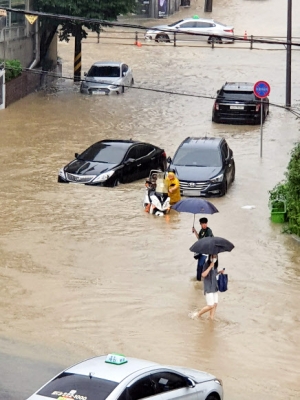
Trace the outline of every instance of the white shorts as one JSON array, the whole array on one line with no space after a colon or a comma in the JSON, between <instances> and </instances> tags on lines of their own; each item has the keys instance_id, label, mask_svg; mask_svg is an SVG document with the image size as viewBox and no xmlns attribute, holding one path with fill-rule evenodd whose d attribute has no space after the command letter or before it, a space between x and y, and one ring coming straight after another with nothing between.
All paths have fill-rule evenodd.
<instances>
[{"instance_id":1,"label":"white shorts","mask_svg":"<svg viewBox=\"0 0 300 400\"><path fill-rule=\"evenodd\" d=\"M206 293L205 298L206 296L206 301L208 306L213 306L213 305L218 303L218 292L214 292L216 293Z\"/></svg>"}]
</instances>

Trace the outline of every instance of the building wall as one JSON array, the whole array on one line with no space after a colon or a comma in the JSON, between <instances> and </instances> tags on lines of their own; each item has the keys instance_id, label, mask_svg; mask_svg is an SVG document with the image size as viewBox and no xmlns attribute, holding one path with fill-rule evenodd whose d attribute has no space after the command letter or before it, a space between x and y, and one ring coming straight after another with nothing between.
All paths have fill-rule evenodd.
<instances>
[{"instance_id":1,"label":"building wall","mask_svg":"<svg viewBox=\"0 0 300 400\"><path fill-rule=\"evenodd\" d=\"M22 20L16 24L11 23L13 13L8 13L6 17L0 17L0 59L16 59L20 61L23 68L28 68L34 63L35 67L39 62L39 49L40 45L39 40L39 23L38 19L31 25L23 15ZM56 64L57 58L57 36L55 36L48 51L47 57ZM23 3L26 10L32 10L33 0L19 0ZM6 0L10 6L9 0Z\"/></svg>"},{"instance_id":2,"label":"building wall","mask_svg":"<svg viewBox=\"0 0 300 400\"><path fill-rule=\"evenodd\" d=\"M147 18L163 18L169 15L173 14L178 11L181 4L181 0L163 0L165 1L157 0L139 0L137 4L137 12L139 16L143 16ZM161 5L166 1L166 6Z\"/></svg>"}]
</instances>

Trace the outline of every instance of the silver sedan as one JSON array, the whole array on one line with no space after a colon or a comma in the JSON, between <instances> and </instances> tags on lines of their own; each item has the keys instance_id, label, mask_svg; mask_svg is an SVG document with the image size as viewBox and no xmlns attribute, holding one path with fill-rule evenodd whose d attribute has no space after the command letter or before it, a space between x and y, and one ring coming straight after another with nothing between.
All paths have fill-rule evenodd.
<instances>
[{"instance_id":1,"label":"silver sedan","mask_svg":"<svg viewBox=\"0 0 300 400\"><path fill-rule=\"evenodd\" d=\"M128 357L113 353L106 356L95 357L84 361L65 370L51 380L26 400L42 400L51 399L68 400L138 400L146 398L150 400L223 400L223 394L222 381L209 373L189 368L161 365L154 362Z\"/></svg>"},{"instance_id":2,"label":"silver sedan","mask_svg":"<svg viewBox=\"0 0 300 400\"><path fill-rule=\"evenodd\" d=\"M145 36L145 40L154 40L158 42L169 42L174 39L174 35L176 32L176 40L186 41L197 40L206 40L210 43L213 37L217 43L229 42L233 42L234 28L233 26L228 26L215 21L212 19L206 19L200 18L196 17L183 19L168 25L162 25L153 27L146 31Z\"/></svg>"},{"instance_id":3,"label":"silver sedan","mask_svg":"<svg viewBox=\"0 0 300 400\"><path fill-rule=\"evenodd\" d=\"M125 89L133 85L134 81L131 68L126 64L122 62L100 62L100 61L93 64L87 73L84 74L85 78L82 82L80 88L80 93L91 94L103 94L118 93L116 94L124 93Z\"/></svg>"}]
</instances>

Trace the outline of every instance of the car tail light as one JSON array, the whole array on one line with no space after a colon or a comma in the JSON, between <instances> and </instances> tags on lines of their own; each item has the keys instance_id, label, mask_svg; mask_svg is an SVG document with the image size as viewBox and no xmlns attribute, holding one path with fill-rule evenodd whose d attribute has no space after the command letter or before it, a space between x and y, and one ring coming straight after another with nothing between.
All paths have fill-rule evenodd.
<instances>
[{"instance_id":1,"label":"car tail light","mask_svg":"<svg viewBox=\"0 0 300 400\"><path fill-rule=\"evenodd\" d=\"M260 109L260 104L256 104L256 111L257 113Z\"/></svg>"},{"instance_id":2,"label":"car tail light","mask_svg":"<svg viewBox=\"0 0 300 400\"><path fill-rule=\"evenodd\" d=\"M219 110L219 103L215 102L214 106L215 110Z\"/></svg>"},{"instance_id":3,"label":"car tail light","mask_svg":"<svg viewBox=\"0 0 300 400\"><path fill-rule=\"evenodd\" d=\"M234 33L234 29L224 29L224 32L232 33L233 34Z\"/></svg>"},{"instance_id":4,"label":"car tail light","mask_svg":"<svg viewBox=\"0 0 300 400\"><path fill-rule=\"evenodd\" d=\"M168 157L167 156L165 152L166 151L163 151L162 156L164 158Z\"/></svg>"}]
</instances>

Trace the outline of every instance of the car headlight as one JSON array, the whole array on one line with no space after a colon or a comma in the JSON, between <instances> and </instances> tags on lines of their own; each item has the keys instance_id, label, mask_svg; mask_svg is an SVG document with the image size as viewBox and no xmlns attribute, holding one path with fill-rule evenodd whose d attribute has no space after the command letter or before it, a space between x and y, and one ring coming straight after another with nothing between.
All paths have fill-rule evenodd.
<instances>
[{"instance_id":1,"label":"car headlight","mask_svg":"<svg viewBox=\"0 0 300 400\"><path fill-rule=\"evenodd\" d=\"M224 175L223 173L211 179L211 182L215 183L222 182L223 180Z\"/></svg>"},{"instance_id":2,"label":"car headlight","mask_svg":"<svg viewBox=\"0 0 300 400\"><path fill-rule=\"evenodd\" d=\"M65 179L65 175L64 170L62 167L59 171L59 176L63 178L64 179Z\"/></svg>"},{"instance_id":3,"label":"car headlight","mask_svg":"<svg viewBox=\"0 0 300 400\"><path fill-rule=\"evenodd\" d=\"M219 384L221 385L219 386L223 386L223 383L221 379L217 378L213 380L215 381L215 382Z\"/></svg>"},{"instance_id":4,"label":"car headlight","mask_svg":"<svg viewBox=\"0 0 300 400\"><path fill-rule=\"evenodd\" d=\"M116 171L112 170L101 174L94 179L93 182L103 182L109 179L115 172Z\"/></svg>"}]
</instances>

